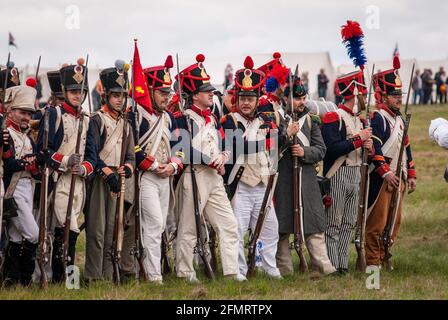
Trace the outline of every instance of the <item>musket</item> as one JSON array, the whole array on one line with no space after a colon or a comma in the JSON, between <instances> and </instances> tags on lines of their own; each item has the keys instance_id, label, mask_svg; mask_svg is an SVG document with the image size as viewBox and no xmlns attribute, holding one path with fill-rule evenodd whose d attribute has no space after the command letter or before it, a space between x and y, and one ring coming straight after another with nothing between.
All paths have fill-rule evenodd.
<instances>
[{"instance_id":1,"label":"musket","mask_svg":"<svg viewBox=\"0 0 448 320\"><path fill-rule=\"evenodd\" d=\"M35 74L35 79L37 84L39 71L40 70L41 56L39 56L38 62Z\"/></svg>"},{"instance_id":2,"label":"musket","mask_svg":"<svg viewBox=\"0 0 448 320\"><path fill-rule=\"evenodd\" d=\"M192 154L190 160L190 165L192 185L195 223L197 240L196 241L194 252L198 254L203 262L204 270L207 277L212 280L214 279L214 274L210 264L207 258L207 252L205 246L206 240L205 240L201 230L201 215L199 207L198 189L196 177L196 169L194 165ZM176 58L178 79L179 85L180 106L181 112L185 115L186 119L187 129L189 133L189 146L192 150L193 142L193 134L192 130L193 126L193 120L187 115L185 113L183 101L181 76L179 67L179 63L178 54L176 54Z\"/></svg>"},{"instance_id":3,"label":"musket","mask_svg":"<svg viewBox=\"0 0 448 320\"><path fill-rule=\"evenodd\" d=\"M121 254L123 245L124 233L125 195L126 187L125 180L126 180L125 176L120 174L119 177L120 191L116 200L116 208L112 244L111 257L113 268L113 281L115 285L121 284L120 269ZM123 121L122 140L120 156L120 167L124 166L125 162L127 147L128 124L127 103L127 94L126 94L121 116L122 116ZM126 73L125 84L126 91L128 87L128 77Z\"/></svg>"},{"instance_id":4,"label":"musket","mask_svg":"<svg viewBox=\"0 0 448 320\"><path fill-rule=\"evenodd\" d=\"M70 258L68 254L69 242L69 235L71 223L71 219L76 181L78 178L76 174L72 172L70 184L69 195L64 227L62 256L61 257L64 280L68 279L67 278L67 271L66 271L68 263L74 263L74 261L70 261L69 262ZM82 132L83 134L84 115L82 111L82 104L84 99L81 99L77 108L78 122L77 141L76 139L75 153L80 155ZM83 78L81 88L81 92L84 92L84 88L86 83L88 60L89 56L87 53L86 59L85 66L83 70ZM87 85L87 87L87 93L89 90Z\"/></svg>"},{"instance_id":5,"label":"musket","mask_svg":"<svg viewBox=\"0 0 448 320\"><path fill-rule=\"evenodd\" d=\"M211 257L210 258L210 263L212 270L216 273L218 270L218 262L216 250L218 246L217 241L217 236L216 232L213 228L212 225L209 229L209 241L210 253Z\"/></svg>"},{"instance_id":6,"label":"musket","mask_svg":"<svg viewBox=\"0 0 448 320\"><path fill-rule=\"evenodd\" d=\"M144 282L149 280L144 263L146 252L143 244L142 235L141 222L140 199L140 190L139 175L136 169L134 182L135 192L134 203L135 231L134 248L133 246L132 252L139 266L139 278L143 278ZM139 145L139 135L138 110L135 98L134 70L134 67L132 67L132 108L134 115L133 135L134 139L134 145L137 146ZM132 61L132 66L135 64ZM133 41L137 41L136 39Z\"/></svg>"},{"instance_id":7,"label":"musket","mask_svg":"<svg viewBox=\"0 0 448 320\"><path fill-rule=\"evenodd\" d=\"M162 274L166 275L167 274L171 273L172 270L169 258L168 257L169 245L169 241L166 230L162 233L161 244L161 260Z\"/></svg>"},{"instance_id":8,"label":"musket","mask_svg":"<svg viewBox=\"0 0 448 320\"><path fill-rule=\"evenodd\" d=\"M43 289L48 289L48 281L45 268L49 260L47 249L47 234L48 194L49 168L46 160L41 167L42 176L41 179L40 199L39 222L39 227L38 250L37 260L40 272L40 282ZM44 152L48 151L49 128L49 111L46 110L43 117L44 124L43 147ZM40 55L35 76L37 82L40 65L41 58Z\"/></svg>"},{"instance_id":9,"label":"musket","mask_svg":"<svg viewBox=\"0 0 448 320\"><path fill-rule=\"evenodd\" d=\"M261 233L265 219L271 209L273 194L276 186L278 175L277 171L269 176L268 183L264 195L262 203L254 230L251 234L249 241L248 250L248 260L247 264L248 268L246 276L248 277L254 277L256 274L256 251L257 243Z\"/></svg>"},{"instance_id":10,"label":"musket","mask_svg":"<svg viewBox=\"0 0 448 320\"><path fill-rule=\"evenodd\" d=\"M6 90L8 78L9 73L12 68L10 61L10 53L9 51L6 66L6 75L4 81L2 85L3 89L3 91L1 99L1 106L4 110L2 111L4 111L2 119L1 132L2 136L1 138L3 141L3 133L6 129L7 127L8 111L5 105L6 95ZM3 228L3 210L0 210L0 240L1 240ZM3 148L4 147L0 148L0 160L3 156Z\"/></svg>"},{"instance_id":11,"label":"musket","mask_svg":"<svg viewBox=\"0 0 448 320\"><path fill-rule=\"evenodd\" d=\"M362 162L360 170L361 175L360 184L358 206L358 212L355 236L355 246L357 253L356 270L359 271L364 272L366 268L365 245L365 232L367 215L369 186L369 175L368 150L362 147ZM376 66L373 64L370 81L367 105L364 107L364 101L362 96L358 95L357 96L358 101L361 106L361 110L365 109L366 115L366 123L365 128L370 128L370 104L372 92L374 71Z\"/></svg>"},{"instance_id":12,"label":"musket","mask_svg":"<svg viewBox=\"0 0 448 320\"><path fill-rule=\"evenodd\" d=\"M398 188L395 188L392 190L391 201L388 212L386 225L381 237L384 247L385 256L384 257L384 264L387 270L391 270L392 266L390 262L391 255L390 252L390 248L393 244L392 235L395 228L396 221L400 202L402 197L401 188L403 173L403 165L402 163L405 150L405 144L410 124L411 116L412 116L408 111L410 92L414 74L415 62L412 68L407 97L405 108L405 118L402 139L400 144L400 148L395 175L399 178L399 183Z\"/></svg>"},{"instance_id":13,"label":"musket","mask_svg":"<svg viewBox=\"0 0 448 320\"><path fill-rule=\"evenodd\" d=\"M299 162L299 158L297 156L293 156L293 203L294 225L294 237L293 246L299 258L299 270L303 273L308 272L308 266L304 254L304 245L305 241L304 239L303 216L302 189L302 167ZM290 88L289 93L289 101L292 115L292 119L295 123L298 121L297 114L294 110L293 101L293 86L292 73L290 69L289 76L289 84ZM297 133L293 137L293 145L299 144ZM296 66L295 74L294 77L296 77L298 72L298 66Z\"/></svg>"}]
</instances>

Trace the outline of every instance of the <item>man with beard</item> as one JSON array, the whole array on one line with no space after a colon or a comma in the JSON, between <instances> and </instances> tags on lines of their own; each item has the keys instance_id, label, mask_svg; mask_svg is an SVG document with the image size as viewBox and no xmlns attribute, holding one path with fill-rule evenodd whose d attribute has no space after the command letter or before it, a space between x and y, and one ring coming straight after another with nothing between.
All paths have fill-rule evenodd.
<instances>
[{"instance_id":1,"label":"man with beard","mask_svg":"<svg viewBox=\"0 0 448 320\"><path fill-rule=\"evenodd\" d=\"M401 223L403 197L407 186L410 193L416 189L416 175L410 143L409 136L403 138L404 122L400 109L402 102L402 85L398 70L400 66L398 56L394 60L394 68L375 74L374 81L376 90L377 108L374 112L371 122L371 126L373 130L373 142L375 150L375 154L372 160L374 168L370 175L369 202L369 214L366 224L366 261L367 265L381 266L385 259L389 260L389 257L385 257L384 247L381 237L386 225L389 208L392 200L392 189L399 189L400 196L396 221L392 233L391 242L395 242ZM397 167L402 139L405 139L405 149L402 161L402 182L395 174Z\"/></svg>"},{"instance_id":2,"label":"man with beard","mask_svg":"<svg viewBox=\"0 0 448 320\"><path fill-rule=\"evenodd\" d=\"M277 264L282 275L289 275L293 273L293 264L289 242L290 234L294 233L293 182L293 157L299 157L299 164L302 169L301 178L301 188L303 210L304 237L314 270L324 274L329 274L336 271L329 259L325 242L324 233L326 229L326 221L321 194L317 179L315 165L325 157L326 148L320 131L319 124L313 119L305 105L307 93L299 77L295 77L293 81L292 94L293 99L292 104L297 121L293 121L290 109L286 116L288 141L279 164L279 176L275 196L276 211L279 224L280 239L278 243L277 258ZM290 106L290 85L285 88L285 96L286 104ZM298 139L298 144L292 144L292 139L295 134Z\"/></svg>"},{"instance_id":3,"label":"man with beard","mask_svg":"<svg viewBox=\"0 0 448 320\"><path fill-rule=\"evenodd\" d=\"M245 256L245 235L248 229L254 231L256 226L263 200L268 184L269 176L277 171L277 157L271 157L270 151L276 147L277 126L257 110L258 99L265 81L265 74L258 70L254 70L252 58L248 56L244 62L244 68L237 71L235 77L235 86L237 94L235 112L230 113L221 120L228 144L232 143L232 151L233 159L232 163L226 166L225 181L232 191L232 204L239 227L239 267L240 277L244 280L248 269ZM260 251L262 269L269 277L281 279L280 272L277 267L275 257L277 249L278 233L278 224L273 204L267 204L270 208L265 218L262 230L259 239L263 245Z\"/></svg>"},{"instance_id":4,"label":"man with beard","mask_svg":"<svg viewBox=\"0 0 448 320\"><path fill-rule=\"evenodd\" d=\"M39 229L33 214L33 176L38 174L36 159L33 155L35 150L34 144L29 135L29 123L35 110L34 104L36 95L36 89L25 85L19 85L6 90L6 99L9 105L8 130L10 137L7 148L3 148L3 155L5 171L4 179L6 192L4 198L15 202L17 209L17 216L9 219L7 230L9 241L6 251L4 278L4 286L10 286L20 283L25 286L29 285L34 271Z\"/></svg>"}]
</instances>

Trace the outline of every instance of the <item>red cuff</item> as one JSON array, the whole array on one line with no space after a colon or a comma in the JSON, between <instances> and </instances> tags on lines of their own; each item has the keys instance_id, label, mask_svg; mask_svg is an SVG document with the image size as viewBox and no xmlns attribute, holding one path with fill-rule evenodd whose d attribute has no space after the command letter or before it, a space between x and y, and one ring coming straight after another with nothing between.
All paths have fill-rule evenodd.
<instances>
[{"instance_id":1,"label":"red cuff","mask_svg":"<svg viewBox=\"0 0 448 320\"><path fill-rule=\"evenodd\" d=\"M359 136L355 136L354 138L353 136L353 144L355 148L356 149L360 148L361 146L362 148L363 142Z\"/></svg>"},{"instance_id":2,"label":"red cuff","mask_svg":"<svg viewBox=\"0 0 448 320\"><path fill-rule=\"evenodd\" d=\"M93 171L93 167L91 163L87 161L83 161L81 165L86 169L86 176L89 176Z\"/></svg>"},{"instance_id":3,"label":"red cuff","mask_svg":"<svg viewBox=\"0 0 448 320\"><path fill-rule=\"evenodd\" d=\"M181 160L179 158L175 157L171 157L170 161L177 164L178 166L178 172L182 170L183 170L183 164Z\"/></svg>"},{"instance_id":4,"label":"red cuff","mask_svg":"<svg viewBox=\"0 0 448 320\"><path fill-rule=\"evenodd\" d=\"M147 156L139 165L139 168L144 171L147 171L153 164L155 160L155 158L151 156Z\"/></svg>"},{"instance_id":5,"label":"red cuff","mask_svg":"<svg viewBox=\"0 0 448 320\"><path fill-rule=\"evenodd\" d=\"M417 179L416 174L416 170L414 169L408 169L408 179L411 178Z\"/></svg>"},{"instance_id":6,"label":"red cuff","mask_svg":"<svg viewBox=\"0 0 448 320\"><path fill-rule=\"evenodd\" d=\"M35 175L39 172L37 166L37 165L34 161L31 165L27 165L25 166L25 170L30 172L34 175Z\"/></svg>"},{"instance_id":7,"label":"red cuff","mask_svg":"<svg viewBox=\"0 0 448 320\"><path fill-rule=\"evenodd\" d=\"M52 160L60 164L61 164L63 159L64 155L59 153L54 153L51 158L52 158Z\"/></svg>"},{"instance_id":8,"label":"red cuff","mask_svg":"<svg viewBox=\"0 0 448 320\"><path fill-rule=\"evenodd\" d=\"M3 159L5 159L5 160L10 158L14 155L11 149L7 150L9 151L3 153Z\"/></svg>"},{"instance_id":9,"label":"red cuff","mask_svg":"<svg viewBox=\"0 0 448 320\"><path fill-rule=\"evenodd\" d=\"M376 172L382 177L387 173L390 171L390 166L386 163L384 163L384 164L380 166L380 167L376 169Z\"/></svg>"}]
</instances>

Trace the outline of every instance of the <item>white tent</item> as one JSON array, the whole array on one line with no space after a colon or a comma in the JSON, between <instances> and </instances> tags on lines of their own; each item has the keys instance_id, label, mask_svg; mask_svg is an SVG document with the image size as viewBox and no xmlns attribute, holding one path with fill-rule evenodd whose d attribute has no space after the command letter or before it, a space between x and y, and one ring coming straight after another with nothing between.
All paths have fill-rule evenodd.
<instances>
[{"instance_id":1,"label":"white tent","mask_svg":"<svg viewBox=\"0 0 448 320\"><path fill-rule=\"evenodd\" d=\"M415 70L419 69L419 64L416 60L412 59L405 59L400 61L401 67L399 71L400 76L403 84L403 91L406 92L408 91L409 82L411 77L411 72L413 63L415 63ZM386 61L372 61L368 62L365 68L365 74L367 85L370 85L370 80L373 64L375 64L375 73L393 68L393 59ZM339 75L351 72L355 70L355 67L351 64L345 64L347 65L342 65L337 68L337 74Z\"/></svg>"}]
</instances>

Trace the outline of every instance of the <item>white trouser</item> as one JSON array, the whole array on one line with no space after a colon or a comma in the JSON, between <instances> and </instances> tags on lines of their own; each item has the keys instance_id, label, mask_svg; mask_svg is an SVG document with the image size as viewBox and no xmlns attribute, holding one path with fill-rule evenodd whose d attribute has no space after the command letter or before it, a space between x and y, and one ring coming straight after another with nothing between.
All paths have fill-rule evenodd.
<instances>
[{"instance_id":1,"label":"white trouser","mask_svg":"<svg viewBox=\"0 0 448 320\"><path fill-rule=\"evenodd\" d=\"M166 225L169 207L170 193L170 178L161 178L154 173L150 172L144 172L141 178L140 196L140 200L142 232L142 236L145 249L147 253L144 262L146 271L150 281L155 281L162 280L161 269L161 237Z\"/></svg>"},{"instance_id":2,"label":"white trouser","mask_svg":"<svg viewBox=\"0 0 448 320\"><path fill-rule=\"evenodd\" d=\"M248 229L254 230L257 222L263 200L266 187L262 182L254 187L252 187L240 181L237 190L232 200L232 204L239 226L239 270L242 275L246 275L247 271L247 266L245 257L244 242L244 236ZM263 270L274 277L281 274L276 264L276 259L277 245L279 237L278 230L278 223L273 203L271 203L271 208L264 220L263 227L258 240L264 242L260 252Z\"/></svg>"},{"instance_id":3,"label":"white trouser","mask_svg":"<svg viewBox=\"0 0 448 320\"><path fill-rule=\"evenodd\" d=\"M69 171L64 172L57 182L53 191L56 192L54 199L55 199L55 203L53 204L54 210L55 215L57 219L57 226L62 228L65 224L66 218L69 195L71 180L72 175L70 169ZM83 178L77 176L75 179L75 189L72 208L70 226L70 230L79 233L78 218L84 206L85 196L85 186ZM96 201L93 198L92 201ZM51 198L54 196L52 194Z\"/></svg>"},{"instance_id":4,"label":"white trouser","mask_svg":"<svg viewBox=\"0 0 448 320\"><path fill-rule=\"evenodd\" d=\"M196 165L196 174L200 211L213 227L217 234L219 241L222 266L224 275L236 275L238 271L238 225L225 191L222 178L215 170L202 165ZM176 269L178 277L188 278L196 276L193 264L194 250L197 240L191 176L189 166L184 173L177 188L178 198L176 204L178 213L178 228L176 248Z\"/></svg>"},{"instance_id":5,"label":"white trouser","mask_svg":"<svg viewBox=\"0 0 448 320\"><path fill-rule=\"evenodd\" d=\"M33 214L33 192L32 183L30 178L21 178L18 182L13 195L18 207L18 216L10 219L10 223L8 227L8 233L11 241L17 243L21 243L23 239L25 239L34 244L38 242L39 231L38 226Z\"/></svg>"}]
</instances>

